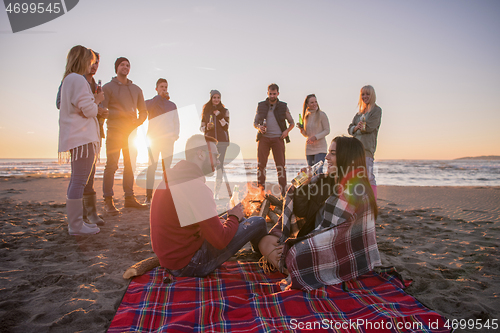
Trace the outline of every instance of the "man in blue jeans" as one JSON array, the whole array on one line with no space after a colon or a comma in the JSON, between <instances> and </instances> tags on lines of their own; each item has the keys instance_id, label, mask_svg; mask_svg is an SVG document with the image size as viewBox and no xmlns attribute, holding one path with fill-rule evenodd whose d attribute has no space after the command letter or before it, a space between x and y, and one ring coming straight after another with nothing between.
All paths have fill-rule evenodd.
<instances>
[{"instance_id":1,"label":"man in blue jeans","mask_svg":"<svg viewBox=\"0 0 500 333\"><path fill-rule=\"evenodd\" d=\"M205 184L205 177L213 174L219 162L216 142L214 138L201 135L193 135L186 143L186 160L179 161L173 168L166 171L166 179L155 191L151 205L150 222L151 245L154 251L159 259L161 266L166 268L175 276L205 277L226 261L250 241L254 249L258 249L258 242L268 233L264 218L258 217L244 218L242 205L238 204L227 212L227 219L219 218L212 190Z\"/></svg>"},{"instance_id":2,"label":"man in blue jeans","mask_svg":"<svg viewBox=\"0 0 500 333\"><path fill-rule=\"evenodd\" d=\"M125 195L125 207L144 209L148 209L148 206L140 203L136 200L133 189L134 183L134 176L129 148L129 136L133 130L142 124L147 119L147 111L142 91L138 86L134 84L127 77L130 71L130 64L127 58L121 57L115 61L115 71L117 75L108 83L103 86L103 90L105 97L104 106L109 109L109 114L107 122L106 154L107 158L103 178L103 193L106 211L112 214L119 213L113 202L113 193L114 175L118 168L118 164L121 151L123 154L123 162L124 166L123 177L123 188ZM136 114L139 110L139 116Z\"/></svg>"}]
</instances>

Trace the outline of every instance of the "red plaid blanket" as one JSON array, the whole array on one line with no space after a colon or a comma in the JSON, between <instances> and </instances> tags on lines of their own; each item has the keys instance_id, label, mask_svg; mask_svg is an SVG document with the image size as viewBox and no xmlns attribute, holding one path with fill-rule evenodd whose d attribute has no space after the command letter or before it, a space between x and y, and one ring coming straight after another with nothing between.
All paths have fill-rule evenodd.
<instances>
[{"instance_id":1,"label":"red plaid blanket","mask_svg":"<svg viewBox=\"0 0 500 333\"><path fill-rule=\"evenodd\" d=\"M302 331L313 332L450 332L443 327L445 318L426 308L415 299L401 289L410 283L401 281L394 269L385 269L380 273L371 272L351 281L306 292L295 290L282 291L277 283L284 277L279 273L269 276L265 275L256 263L228 262L206 278L174 278L162 268L156 268L148 274L133 279L107 332L298 332Z\"/></svg>"}]
</instances>

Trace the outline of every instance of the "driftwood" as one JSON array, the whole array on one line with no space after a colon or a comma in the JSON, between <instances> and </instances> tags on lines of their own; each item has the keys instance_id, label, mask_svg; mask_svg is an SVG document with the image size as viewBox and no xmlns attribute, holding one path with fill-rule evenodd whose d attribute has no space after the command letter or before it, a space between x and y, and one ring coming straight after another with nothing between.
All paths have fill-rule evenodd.
<instances>
[{"instance_id":1,"label":"driftwood","mask_svg":"<svg viewBox=\"0 0 500 333\"><path fill-rule=\"evenodd\" d=\"M277 223L279 219L279 216L273 212L274 211L269 210L267 216L268 214L268 216L271 220L273 223Z\"/></svg>"},{"instance_id":2,"label":"driftwood","mask_svg":"<svg viewBox=\"0 0 500 333\"><path fill-rule=\"evenodd\" d=\"M283 205L283 201L271 194L266 194L266 199L268 199L271 203L271 205L278 207L282 207Z\"/></svg>"},{"instance_id":3,"label":"driftwood","mask_svg":"<svg viewBox=\"0 0 500 333\"><path fill-rule=\"evenodd\" d=\"M260 211L258 215L264 218L267 216L270 208L270 201L266 199L262 202L262 203L260 207Z\"/></svg>"},{"instance_id":4,"label":"driftwood","mask_svg":"<svg viewBox=\"0 0 500 333\"><path fill-rule=\"evenodd\" d=\"M125 279L129 279L134 277L142 275L160 265L159 259L155 256L141 261L133 265L127 269L123 275L124 280Z\"/></svg>"},{"instance_id":5,"label":"driftwood","mask_svg":"<svg viewBox=\"0 0 500 333\"><path fill-rule=\"evenodd\" d=\"M280 216L282 213L282 208L277 206L274 206L276 207L272 210L276 215Z\"/></svg>"}]
</instances>

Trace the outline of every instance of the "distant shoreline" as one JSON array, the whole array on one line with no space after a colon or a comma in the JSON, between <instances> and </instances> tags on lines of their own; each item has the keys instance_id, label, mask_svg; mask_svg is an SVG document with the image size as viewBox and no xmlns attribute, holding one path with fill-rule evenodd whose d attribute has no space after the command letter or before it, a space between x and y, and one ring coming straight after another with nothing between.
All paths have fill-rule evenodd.
<instances>
[{"instance_id":1,"label":"distant shoreline","mask_svg":"<svg viewBox=\"0 0 500 333\"><path fill-rule=\"evenodd\" d=\"M376 159L376 161L446 161L469 160L500 160L500 156L496 155L486 155L488 156L465 157L450 159L423 159L393 158L388 158ZM59 160L56 158L8 158L0 157L0 162L5 161L19 161L38 162L36 161L45 162L56 162ZM257 161L257 158L237 158L233 160L239 161L243 160L248 161ZM287 161L305 161L305 158L287 158ZM101 162L106 160L106 158L100 158ZM177 158L179 160L183 158ZM176 158L173 159L176 160Z\"/></svg>"},{"instance_id":2,"label":"distant shoreline","mask_svg":"<svg viewBox=\"0 0 500 333\"><path fill-rule=\"evenodd\" d=\"M485 156L469 157L465 157L454 159L455 160L500 160L500 156L494 155L487 155L489 156Z\"/></svg>"}]
</instances>

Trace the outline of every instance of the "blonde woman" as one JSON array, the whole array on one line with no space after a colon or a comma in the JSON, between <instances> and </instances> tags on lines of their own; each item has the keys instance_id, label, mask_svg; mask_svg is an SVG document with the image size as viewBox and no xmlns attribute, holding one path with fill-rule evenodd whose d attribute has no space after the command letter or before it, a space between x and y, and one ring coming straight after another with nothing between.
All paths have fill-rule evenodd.
<instances>
[{"instance_id":1,"label":"blonde woman","mask_svg":"<svg viewBox=\"0 0 500 333\"><path fill-rule=\"evenodd\" d=\"M310 167L320 161L324 161L327 153L327 147L326 137L330 132L329 120L325 112L320 110L315 94L311 94L306 97L304 102L302 116L304 123L303 125L297 124L298 129L299 128L302 135L307 138L305 150L307 162Z\"/></svg>"},{"instance_id":2,"label":"blonde woman","mask_svg":"<svg viewBox=\"0 0 500 333\"><path fill-rule=\"evenodd\" d=\"M59 124L59 160L71 161L71 176L67 192L67 198L66 203L68 219L68 231L70 235L97 234L100 230L96 224L88 224L83 221L82 216L83 211L82 204L83 192L95 163L100 146L100 131L96 115L107 116L107 109L98 108L98 104L104 100L104 96L102 92L94 96L84 75L90 72L90 67L95 61L95 54L89 49L79 45L74 47L69 51L61 88L61 98Z\"/></svg>"},{"instance_id":3,"label":"blonde woman","mask_svg":"<svg viewBox=\"0 0 500 333\"><path fill-rule=\"evenodd\" d=\"M376 199L377 197L377 191L376 182L373 170L374 162L374 156L377 144L377 138L381 122L382 110L379 106L375 104L376 100L376 96L374 88L370 85L368 85L361 88L358 105L359 111L354 117L348 128L348 133L350 134L362 142L365 150L366 160L366 165L370 182Z\"/></svg>"}]
</instances>

